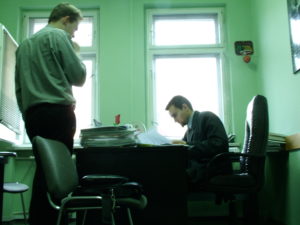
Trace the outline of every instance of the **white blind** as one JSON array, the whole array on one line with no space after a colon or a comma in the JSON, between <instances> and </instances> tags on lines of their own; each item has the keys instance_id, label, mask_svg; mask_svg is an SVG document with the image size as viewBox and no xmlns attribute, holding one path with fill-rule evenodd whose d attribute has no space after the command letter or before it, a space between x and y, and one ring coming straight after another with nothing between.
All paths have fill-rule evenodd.
<instances>
[{"instance_id":1,"label":"white blind","mask_svg":"<svg viewBox=\"0 0 300 225\"><path fill-rule=\"evenodd\" d=\"M20 124L21 114L18 108L15 93L15 84L14 79L15 75L15 65L16 61L15 57L15 53L18 46L16 42L12 37L4 26L0 24L1 29L0 40L0 58L1 62L0 63L1 67L0 70L1 74L0 79L1 84L0 89L0 122L7 127L17 133L19 133L20 129Z\"/></svg>"}]
</instances>

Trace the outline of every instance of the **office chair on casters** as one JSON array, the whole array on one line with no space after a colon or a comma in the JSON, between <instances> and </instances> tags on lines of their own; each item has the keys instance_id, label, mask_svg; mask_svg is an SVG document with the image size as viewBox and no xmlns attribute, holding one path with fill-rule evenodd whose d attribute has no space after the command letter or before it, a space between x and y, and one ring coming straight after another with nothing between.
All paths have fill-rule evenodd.
<instances>
[{"instance_id":1,"label":"office chair on casters","mask_svg":"<svg viewBox=\"0 0 300 225\"><path fill-rule=\"evenodd\" d=\"M244 217L245 221L252 225L255 224L259 224L258 217L258 193L262 188L264 181L264 169L266 148L268 137L268 129L269 125L268 118L268 109L267 100L264 96L258 95L253 97L249 104L248 103L245 125L245 134L243 148L241 153L230 152L222 153L216 156L209 162L207 168L211 167L219 162L229 158L233 162L238 162L239 166L239 170L234 170L232 174L216 175L211 177L199 187L199 192L209 192L215 194L217 203L224 201L229 201L229 215L230 223L235 222L235 200L242 199L244 208Z\"/></svg>"},{"instance_id":2,"label":"office chair on casters","mask_svg":"<svg viewBox=\"0 0 300 225\"><path fill-rule=\"evenodd\" d=\"M60 225L63 216L67 212L73 212L84 211L82 222L84 224L87 210L92 209L101 209L102 215L102 223L115 225L113 212L120 208L126 208L128 215L129 224L133 224L130 211L131 208L142 209L146 207L147 203L147 199L141 192L141 188L137 183L129 182L127 178L115 175L89 175L85 176L79 180L75 164L66 146L60 142L36 136L33 140L33 147L37 154L36 159L38 164L42 169L45 178L48 191L48 198L50 203L55 209L59 210L57 225Z\"/></svg>"}]
</instances>

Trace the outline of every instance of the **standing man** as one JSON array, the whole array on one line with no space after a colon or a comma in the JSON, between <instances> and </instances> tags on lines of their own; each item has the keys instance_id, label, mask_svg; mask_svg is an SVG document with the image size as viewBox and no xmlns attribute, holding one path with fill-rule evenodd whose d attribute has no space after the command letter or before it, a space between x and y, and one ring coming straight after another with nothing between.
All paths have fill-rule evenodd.
<instances>
[{"instance_id":1,"label":"standing man","mask_svg":"<svg viewBox=\"0 0 300 225\"><path fill-rule=\"evenodd\" d=\"M217 115L211 112L207 111L202 112L194 111L192 106L188 99L179 95L172 98L166 107L166 109L174 120L182 126L187 125L188 129L184 135L183 140L173 141L174 144L186 144L190 145L188 157L189 159L187 171L188 176L191 183L196 183L200 182L208 176L209 171L205 170L207 161L216 155L223 152L228 152L228 140L225 129L222 122ZM222 172L226 172L230 171L230 167L227 165L225 170L222 169ZM214 171L212 172L216 173L219 171Z\"/></svg>"},{"instance_id":2,"label":"standing man","mask_svg":"<svg viewBox=\"0 0 300 225\"><path fill-rule=\"evenodd\" d=\"M15 79L16 93L18 105L24 119L26 131L29 137L30 141L37 135L63 142L69 149L72 153L73 145L73 139L76 128L76 120L74 112L75 104L75 100L72 93L72 86L82 86L86 78L86 70L84 65L77 54L79 50L78 45L72 42L71 38L74 37L74 33L83 17L80 10L74 6L68 3L61 3L53 9L48 20L48 25L32 36L21 43L16 53L16 68ZM49 204L46 194L46 184L39 165L37 165L33 183L32 196L29 214L29 221L30 225L56 225L57 213ZM34 148L32 153L36 156Z\"/></svg>"}]
</instances>

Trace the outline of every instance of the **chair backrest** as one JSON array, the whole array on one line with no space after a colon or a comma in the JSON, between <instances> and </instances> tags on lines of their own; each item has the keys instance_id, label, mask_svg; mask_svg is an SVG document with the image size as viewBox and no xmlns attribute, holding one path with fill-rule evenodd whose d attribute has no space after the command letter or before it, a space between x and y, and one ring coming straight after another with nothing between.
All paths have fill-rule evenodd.
<instances>
[{"instance_id":1,"label":"chair backrest","mask_svg":"<svg viewBox=\"0 0 300 225\"><path fill-rule=\"evenodd\" d=\"M61 199L67 196L69 193L73 191L78 184L78 176L75 164L69 151L67 147L62 143L58 141L44 138L37 135L33 140L33 147L36 152L35 156L38 164L42 169L46 182L48 192L52 198L57 199Z\"/></svg>"},{"instance_id":2,"label":"chair backrest","mask_svg":"<svg viewBox=\"0 0 300 225\"><path fill-rule=\"evenodd\" d=\"M264 168L266 148L268 139L269 129L268 107L267 100L263 95L258 95L253 97L253 98L248 105L246 118L244 143L242 153L253 153L264 157L258 158L250 158L252 157L242 159L241 163L243 172L248 173L256 177L259 183L263 184L264 174Z\"/></svg>"}]
</instances>

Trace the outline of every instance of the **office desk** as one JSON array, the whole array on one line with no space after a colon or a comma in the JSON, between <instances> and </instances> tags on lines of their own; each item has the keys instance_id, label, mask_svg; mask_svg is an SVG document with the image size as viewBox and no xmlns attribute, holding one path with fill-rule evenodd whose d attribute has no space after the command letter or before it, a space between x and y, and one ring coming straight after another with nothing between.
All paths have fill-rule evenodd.
<instances>
[{"instance_id":1,"label":"office desk","mask_svg":"<svg viewBox=\"0 0 300 225\"><path fill-rule=\"evenodd\" d=\"M144 225L183 225L187 224L187 203L186 199L187 187L185 170L186 166L186 149L182 146L160 146L158 147L106 147L79 149L75 152L78 171L80 177L85 175L98 173L103 174L115 174L128 177L131 181L135 181L142 184L146 195L148 199L148 205L144 210L133 212L133 217L135 224ZM87 223L93 224L94 219Z\"/></svg>"}]
</instances>

